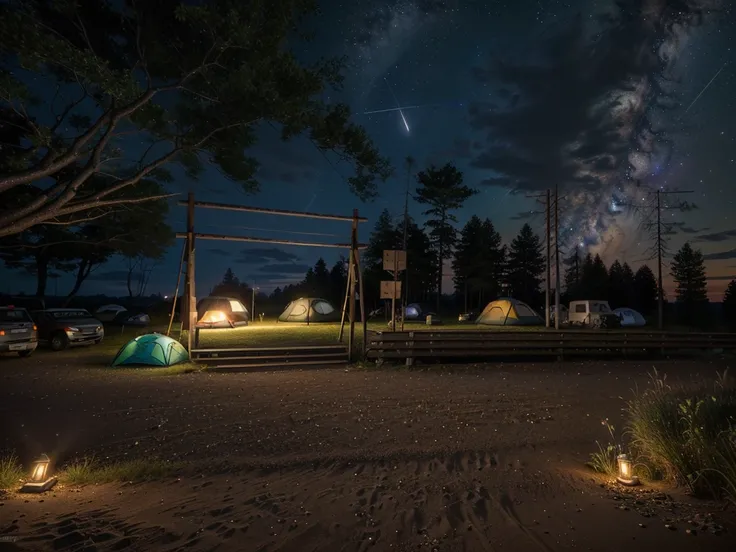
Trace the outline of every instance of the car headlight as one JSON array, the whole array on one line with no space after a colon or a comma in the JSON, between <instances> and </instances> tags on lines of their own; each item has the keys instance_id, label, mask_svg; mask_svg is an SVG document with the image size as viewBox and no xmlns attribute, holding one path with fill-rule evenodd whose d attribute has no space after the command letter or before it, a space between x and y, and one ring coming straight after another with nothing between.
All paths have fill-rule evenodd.
<instances>
[{"instance_id":1,"label":"car headlight","mask_svg":"<svg viewBox=\"0 0 736 552\"><path fill-rule=\"evenodd\" d=\"M96 329L96 333L97 331L98 333L102 331L103 330L102 326L98 326Z\"/></svg>"},{"instance_id":2,"label":"car headlight","mask_svg":"<svg viewBox=\"0 0 736 552\"><path fill-rule=\"evenodd\" d=\"M69 332L79 332L79 329L75 327L68 327L64 329L66 330L64 331Z\"/></svg>"}]
</instances>

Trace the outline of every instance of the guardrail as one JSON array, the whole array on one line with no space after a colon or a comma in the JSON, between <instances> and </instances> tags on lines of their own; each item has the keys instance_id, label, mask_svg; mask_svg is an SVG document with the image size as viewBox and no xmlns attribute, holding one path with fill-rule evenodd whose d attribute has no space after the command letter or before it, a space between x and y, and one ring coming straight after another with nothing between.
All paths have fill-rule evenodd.
<instances>
[{"instance_id":1,"label":"guardrail","mask_svg":"<svg viewBox=\"0 0 736 552\"><path fill-rule=\"evenodd\" d=\"M557 331L420 330L400 332L371 332L368 337L367 356L368 360L405 360L409 366L417 359L441 358L450 359L517 357L546 357L622 355L653 352L697 350L736 350L736 333L693 333L608 330L587 331L579 330Z\"/></svg>"},{"instance_id":2,"label":"guardrail","mask_svg":"<svg viewBox=\"0 0 736 552\"><path fill-rule=\"evenodd\" d=\"M193 349L191 353L192 359L196 362L204 364L212 371L245 371L290 368L320 367L330 365L340 365L349 363L347 348L343 345L308 345L299 347L240 348L211 348Z\"/></svg>"}]
</instances>

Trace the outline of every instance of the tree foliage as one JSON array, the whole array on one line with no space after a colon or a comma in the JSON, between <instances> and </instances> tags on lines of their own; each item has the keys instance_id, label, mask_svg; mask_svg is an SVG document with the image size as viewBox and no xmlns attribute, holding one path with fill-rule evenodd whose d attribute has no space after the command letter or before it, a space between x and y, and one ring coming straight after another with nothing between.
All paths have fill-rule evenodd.
<instances>
[{"instance_id":1,"label":"tree foliage","mask_svg":"<svg viewBox=\"0 0 736 552\"><path fill-rule=\"evenodd\" d=\"M539 304L541 297L542 276L545 270L545 262L540 237L534 233L530 225L525 223L518 235L511 243L509 250L506 277L510 295L517 299L527 303L533 307Z\"/></svg>"},{"instance_id":2,"label":"tree foliage","mask_svg":"<svg viewBox=\"0 0 736 552\"><path fill-rule=\"evenodd\" d=\"M736 279L730 281L725 291L723 301L723 307L725 319L728 326L732 328L736 326Z\"/></svg>"},{"instance_id":3,"label":"tree foliage","mask_svg":"<svg viewBox=\"0 0 736 552\"><path fill-rule=\"evenodd\" d=\"M430 207L423 214L429 217L424 226L430 229L429 234L432 245L436 252L437 258L436 276L437 280L437 310L439 310L442 292L443 267L444 261L452 257L452 248L456 239L456 230L453 224L458 221L452 212L462 207L466 200L478 192L463 184L463 173L449 162L442 167L438 168L432 165L425 170L418 173L416 177L419 186L416 190L415 200L419 203Z\"/></svg>"},{"instance_id":4,"label":"tree foliage","mask_svg":"<svg viewBox=\"0 0 736 552\"><path fill-rule=\"evenodd\" d=\"M208 163L249 193L259 189L255 176L259 163L246 153L256 142L259 127L274 124L285 140L306 133L318 148L353 163L356 171L348 183L361 199L375 196L377 183L392 173L387 160L381 157L362 128L349 122L350 112L344 104L328 104L319 99L325 90L341 88L343 60L325 59L309 65L299 62L294 54L307 38L303 31L306 17L315 13L316 3L311 0L204 0L197 2L177 0L101 2L93 0L9 0L0 4L0 132L6 134L11 124L23 134L12 139L13 151L2 150L3 173L0 177L0 237L15 234L46 221L70 223L120 206L157 198L137 189L140 181L147 178L166 184L173 179L167 168L177 163L190 178L197 178ZM30 184L41 187L41 193L10 204L9 193ZM108 175L110 179L103 188L89 185L93 175ZM122 195L130 187L137 192Z\"/></svg>"},{"instance_id":5,"label":"tree foliage","mask_svg":"<svg viewBox=\"0 0 736 552\"><path fill-rule=\"evenodd\" d=\"M651 314L656 310L658 294L657 289L657 282L654 273L649 266L645 264L640 267L636 272L634 278L634 287L635 307L643 314L647 315Z\"/></svg>"},{"instance_id":6,"label":"tree foliage","mask_svg":"<svg viewBox=\"0 0 736 552\"><path fill-rule=\"evenodd\" d=\"M678 313L683 321L689 322L693 320L701 319L704 312L704 308L708 301L707 294L707 281L703 256L701 252L692 248L689 243L685 243L675 255L671 264L671 275L675 282L676 288L675 293L678 306Z\"/></svg>"}]
</instances>

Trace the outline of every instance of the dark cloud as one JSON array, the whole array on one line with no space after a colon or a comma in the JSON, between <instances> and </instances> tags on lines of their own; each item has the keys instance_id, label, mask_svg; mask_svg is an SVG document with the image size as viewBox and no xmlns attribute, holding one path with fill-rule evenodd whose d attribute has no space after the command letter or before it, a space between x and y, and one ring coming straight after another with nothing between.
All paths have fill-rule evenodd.
<instances>
[{"instance_id":1,"label":"dark cloud","mask_svg":"<svg viewBox=\"0 0 736 552\"><path fill-rule=\"evenodd\" d=\"M296 275L296 274L292 276L280 273L264 273L258 275L258 283L264 282L275 283L293 283L298 282L302 280L302 275Z\"/></svg>"},{"instance_id":2,"label":"dark cloud","mask_svg":"<svg viewBox=\"0 0 736 552\"><path fill-rule=\"evenodd\" d=\"M130 273L126 270L118 270L116 271L93 272L89 275L88 280L95 281L122 282L126 282ZM141 280L142 274L134 271L131 275L131 281L136 283Z\"/></svg>"},{"instance_id":3,"label":"dark cloud","mask_svg":"<svg viewBox=\"0 0 736 552\"><path fill-rule=\"evenodd\" d=\"M704 260L719 260L732 259L736 259L736 249L727 250L715 253L707 254L703 255Z\"/></svg>"},{"instance_id":4,"label":"dark cloud","mask_svg":"<svg viewBox=\"0 0 736 552\"><path fill-rule=\"evenodd\" d=\"M235 262L241 264L265 264L277 262L286 263L291 263L300 260L299 256L288 252L276 247L255 247L251 248L247 248L241 251L236 258Z\"/></svg>"},{"instance_id":5,"label":"dark cloud","mask_svg":"<svg viewBox=\"0 0 736 552\"><path fill-rule=\"evenodd\" d=\"M719 242L728 241L736 237L736 229L727 230L708 234L703 234L696 237L695 241L702 242Z\"/></svg>"},{"instance_id":6,"label":"dark cloud","mask_svg":"<svg viewBox=\"0 0 736 552\"><path fill-rule=\"evenodd\" d=\"M591 39L592 23L581 17L555 36L545 39L540 49L547 58L533 63L511 62L495 58L488 67L476 68L473 75L479 84L497 87L495 102L474 102L469 112L472 128L485 136L485 148L470 162L473 167L495 172L498 176L485 183L529 191L546 189L551 182L596 190L639 172L654 160L668 159L670 144L665 134L653 126L650 114L658 108L668 107L669 92L660 76L667 65L659 45L673 40L675 24L687 29L697 23L696 1L684 4L678 10L662 9L660 17L653 17L654 7L651 2L630 0L619 13L601 17ZM634 147L643 152L633 165L628 155ZM641 91L644 87L650 90L645 96Z\"/></svg>"},{"instance_id":7,"label":"dark cloud","mask_svg":"<svg viewBox=\"0 0 736 552\"><path fill-rule=\"evenodd\" d=\"M310 267L309 265L292 263L275 263L263 266L259 268L259 272L275 274L281 274L282 276L290 274L305 274Z\"/></svg>"},{"instance_id":8,"label":"dark cloud","mask_svg":"<svg viewBox=\"0 0 736 552\"><path fill-rule=\"evenodd\" d=\"M509 220L529 220L542 213L535 211L524 211L515 214L510 217L509 216Z\"/></svg>"}]
</instances>

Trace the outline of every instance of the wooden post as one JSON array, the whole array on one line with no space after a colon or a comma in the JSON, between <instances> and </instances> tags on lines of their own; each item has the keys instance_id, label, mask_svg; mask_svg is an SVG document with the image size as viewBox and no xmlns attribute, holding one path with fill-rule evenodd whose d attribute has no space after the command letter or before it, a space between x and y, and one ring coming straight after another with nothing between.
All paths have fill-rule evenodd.
<instances>
[{"instance_id":1,"label":"wooden post","mask_svg":"<svg viewBox=\"0 0 736 552\"><path fill-rule=\"evenodd\" d=\"M392 317L391 316L392 331L395 332L396 330L396 299L395 295L396 291L396 285L398 281L398 256L396 251L394 251L393 276L393 283L394 283L391 301Z\"/></svg>"},{"instance_id":2,"label":"wooden post","mask_svg":"<svg viewBox=\"0 0 736 552\"><path fill-rule=\"evenodd\" d=\"M550 200L551 192L548 188L546 194L546 278L545 301L545 327L550 328L550 299L551 277L551 220L551 202Z\"/></svg>"},{"instance_id":3,"label":"wooden post","mask_svg":"<svg viewBox=\"0 0 736 552\"><path fill-rule=\"evenodd\" d=\"M182 247L182 251L179 265L178 270L175 292L173 298L172 308L169 322L166 334L166 336L170 336L173 324L178 298L180 288L181 276L183 265L187 249L187 243L185 242Z\"/></svg>"},{"instance_id":4,"label":"wooden post","mask_svg":"<svg viewBox=\"0 0 736 552\"><path fill-rule=\"evenodd\" d=\"M561 277L560 262L559 239L559 187L557 183L555 186L555 217L554 222L555 244L555 267L556 271L555 288L555 329L560 330L560 297Z\"/></svg>"},{"instance_id":5,"label":"wooden post","mask_svg":"<svg viewBox=\"0 0 736 552\"><path fill-rule=\"evenodd\" d=\"M187 262L186 285L186 319L187 341L188 350L190 354L193 348L194 338L193 332L196 326L196 315L195 272L195 266L194 257L195 253L194 234L194 195L191 191L188 195L187 218Z\"/></svg>"},{"instance_id":6,"label":"wooden post","mask_svg":"<svg viewBox=\"0 0 736 552\"><path fill-rule=\"evenodd\" d=\"M356 305L355 304L356 282L356 272L357 238L358 210L354 208L353 215L353 219L351 231L351 273L352 277L350 283L349 290L349 313L350 325L348 339L348 351L350 360L353 361L353 356L355 332Z\"/></svg>"},{"instance_id":7,"label":"wooden post","mask_svg":"<svg viewBox=\"0 0 736 552\"><path fill-rule=\"evenodd\" d=\"M356 270L356 276L358 279L359 291L359 301L362 329L362 333L361 360L365 361L367 348L367 319L365 309L364 294L363 275L360 258L360 254L357 249L358 237L358 224L357 219L358 211L355 210L354 215L356 218L354 223L355 229L356 250L354 255Z\"/></svg>"},{"instance_id":8,"label":"wooden post","mask_svg":"<svg viewBox=\"0 0 736 552\"><path fill-rule=\"evenodd\" d=\"M351 248L349 255L348 267L346 285L345 296L342 309L340 331L339 330L338 343L343 341L345 321L347 310L348 305L349 291L351 286L351 282L353 275L353 252Z\"/></svg>"}]
</instances>

